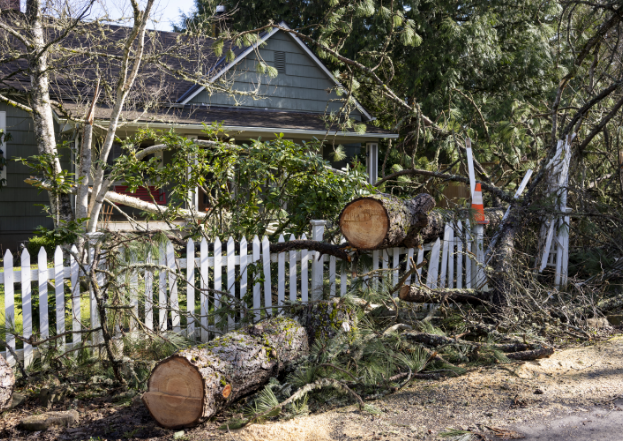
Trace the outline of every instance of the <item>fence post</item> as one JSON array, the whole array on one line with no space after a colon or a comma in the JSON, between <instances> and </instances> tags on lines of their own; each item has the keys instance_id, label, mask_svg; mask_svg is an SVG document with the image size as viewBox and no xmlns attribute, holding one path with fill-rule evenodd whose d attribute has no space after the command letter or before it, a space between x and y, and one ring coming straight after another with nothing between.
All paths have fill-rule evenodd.
<instances>
[{"instance_id":1,"label":"fence post","mask_svg":"<svg viewBox=\"0 0 623 441\"><path fill-rule=\"evenodd\" d=\"M313 252L312 275L312 287L311 298L313 301L322 299L323 289L323 272L324 256L318 257L319 252ZM322 241L323 238L326 221L322 220L312 220L310 223L312 227L312 240L317 241Z\"/></svg>"}]
</instances>

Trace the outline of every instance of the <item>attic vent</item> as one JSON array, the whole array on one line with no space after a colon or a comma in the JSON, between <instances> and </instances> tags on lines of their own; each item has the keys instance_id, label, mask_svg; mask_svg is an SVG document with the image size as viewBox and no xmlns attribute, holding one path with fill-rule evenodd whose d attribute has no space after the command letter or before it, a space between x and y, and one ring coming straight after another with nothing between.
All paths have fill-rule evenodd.
<instances>
[{"instance_id":1,"label":"attic vent","mask_svg":"<svg viewBox=\"0 0 623 441\"><path fill-rule=\"evenodd\" d=\"M275 67L280 75L281 73L285 74L286 72L286 56L285 52L281 51L275 51L274 56L275 63Z\"/></svg>"}]
</instances>

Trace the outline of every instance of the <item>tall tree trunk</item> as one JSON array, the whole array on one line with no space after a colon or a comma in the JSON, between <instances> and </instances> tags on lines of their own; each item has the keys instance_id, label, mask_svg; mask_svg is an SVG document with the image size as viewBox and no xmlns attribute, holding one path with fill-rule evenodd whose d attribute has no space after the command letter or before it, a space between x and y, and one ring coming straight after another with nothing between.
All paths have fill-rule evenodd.
<instances>
[{"instance_id":1,"label":"tall tree trunk","mask_svg":"<svg viewBox=\"0 0 623 441\"><path fill-rule=\"evenodd\" d=\"M29 1L27 7L27 17L31 22L33 42L33 47L29 62L31 70L31 81L32 113L39 155L46 155L51 163L51 176L47 177L54 181L58 180L62 174L62 169L58 155L49 88L49 82L47 70L47 64L48 55L45 49L46 43L43 30L41 8L38 1ZM73 219L69 195L54 191L48 191L55 227L63 221L69 221Z\"/></svg>"}]
</instances>

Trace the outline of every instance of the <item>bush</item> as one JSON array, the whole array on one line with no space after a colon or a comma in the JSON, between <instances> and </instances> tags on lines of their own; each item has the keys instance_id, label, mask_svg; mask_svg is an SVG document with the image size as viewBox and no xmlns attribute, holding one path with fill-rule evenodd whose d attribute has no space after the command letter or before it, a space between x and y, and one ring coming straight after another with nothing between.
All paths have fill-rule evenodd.
<instances>
[{"instance_id":1,"label":"bush","mask_svg":"<svg viewBox=\"0 0 623 441\"><path fill-rule=\"evenodd\" d=\"M37 256L39 252L41 247L44 247L49 256L53 255L56 245L55 241L47 237L43 236L35 236L30 238L27 244L28 253L32 256Z\"/></svg>"}]
</instances>

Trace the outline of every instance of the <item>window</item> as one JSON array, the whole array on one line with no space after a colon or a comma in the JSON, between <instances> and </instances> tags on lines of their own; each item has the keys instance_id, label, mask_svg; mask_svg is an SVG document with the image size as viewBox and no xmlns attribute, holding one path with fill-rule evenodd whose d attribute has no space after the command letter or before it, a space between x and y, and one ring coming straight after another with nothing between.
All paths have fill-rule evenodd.
<instances>
[{"instance_id":1,"label":"window","mask_svg":"<svg viewBox=\"0 0 623 441\"><path fill-rule=\"evenodd\" d=\"M282 51L275 51L274 56L275 63L275 67L277 70L279 74L286 74L286 53Z\"/></svg>"}]
</instances>

